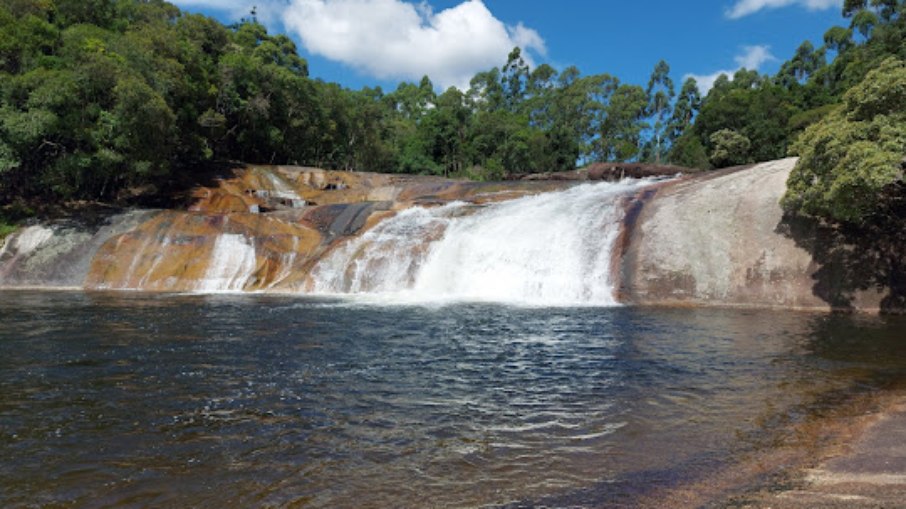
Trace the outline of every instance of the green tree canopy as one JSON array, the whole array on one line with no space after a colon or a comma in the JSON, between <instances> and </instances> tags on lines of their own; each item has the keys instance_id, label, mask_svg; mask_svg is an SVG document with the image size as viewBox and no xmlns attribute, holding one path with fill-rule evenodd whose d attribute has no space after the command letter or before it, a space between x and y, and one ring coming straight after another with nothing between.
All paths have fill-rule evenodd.
<instances>
[{"instance_id":1,"label":"green tree canopy","mask_svg":"<svg viewBox=\"0 0 906 509\"><path fill-rule=\"evenodd\" d=\"M648 99L647 112L650 120L651 134L645 148L646 158L659 164L665 152L666 144L666 133L671 106L675 93L673 81L669 76L670 66L662 59L656 65L650 77L646 91Z\"/></svg>"},{"instance_id":2,"label":"green tree canopy","mask_svg":"<svg viewBox=\"0 0 906 509\"><path fill-rule=\"evenodd\" d=\"M785 208L792 212L842 221L861 222L875 211L884 193L903 182L906 147L906 64L901 60L889 57L878 68L871 71L862 82L845 94L843 104L822 120L806 129L792 149L800 158L788 181L788 189L782 201Z\"/></svg>"},{"instance_id":3,"label":"green tree canopy","mask_svg":"<svg viewBox=\"0 0 906 509\"><path fill-rule=\"evenodd\" d=\"M749 157L751 146L750 140L745 136L730 129L722 129L712 134L710 138L713 147L711 158L711 162L715 167L719 168L736 165L744 164L750 161Z\"/></svg>"}]
</instances>

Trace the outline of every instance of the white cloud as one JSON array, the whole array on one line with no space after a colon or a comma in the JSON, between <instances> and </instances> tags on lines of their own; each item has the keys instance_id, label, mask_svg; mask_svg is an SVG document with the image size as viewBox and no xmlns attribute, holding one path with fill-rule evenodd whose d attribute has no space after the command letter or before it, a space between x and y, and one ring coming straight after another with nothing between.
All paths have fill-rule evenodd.
<instances>
[{"instance_id":1,"label":"white cloud","mask_svg":"<svg viewBox=\"0 0 906 509\"><path fill-rule=\"evenodd\" d=\"M510 50L519 45L523 50L523 56L531 66L530 50L543 56L546 52L545 42L538 32L520 23L510 27L497 19L481 0L466 0L455 6L436 13L426 0L416 3L409 0L171 0L180 7L187 9L207 9L223 12L233 19L246 18L255 7L259 20L272 27L281 25L298 36L303 46L310 52L348 65L376 78L417 80L427 74L437 86L466 88L470 79L476 72L503 64Z\"/></svg>"},{"instance_id":2,"label":"white cloud","mask_svg":"<svg viewBox=\"0 0 906 509\"><path fill-rule=\"evenodd\" d=\"M737 0L735 4L727 10L726 15L732 19L738 19L765 9L773 9L795 5L801 6L811 11L824 10L831 8L842 8L843 0Z\"/></svg>"},{"instance_id":3,"label":"white cloud","mask_svg":"<svg viewBox=\"0 0 906 509\"><path fill-rule=\"evenodd\" d=\"M738 67L732 70L720 70L713 73L703 75L691 74L684 75L684 79L691 77L695 79L702 94L707 94L716 80L721 74L725 74L731 79L737 70L744 68L748 70L758 70L764 63L776 59L770 52L769 46L763 45L755 45L743 47L744 53L733 57Z\"/></svg>"},{"instance_id":4,"label":"white cloud","mask_svg":"<svg viewBox=\"0 0 906 509\"><path fill-rule=\"evenodd\" d=\"M770 52L770 47L765 45L744 46L744 53L734 57L735 62L739 65L739 68L744 68L750 70L759 69L761 65L776 58Z\"/></svg>"},{"instance_id":5,"label":"white cloud","mask_svg":"<svg viewBox=\"0 0 906 509\"><path fill-rule=\"evenodd\" d=\"M307 51L351 66L380 79L417 79L426 74L440 87L456 86L464 89L473 75L478 71L503 64L509 51L516 46L544 55L546 45L538 32L523 25L507 26L492 14L481 0L467 0L453 7L435 13L427 2L415 4L400 0L292 0L284 12L283 22L287 29L296 32Z\"/></svg>"}]
</instances>

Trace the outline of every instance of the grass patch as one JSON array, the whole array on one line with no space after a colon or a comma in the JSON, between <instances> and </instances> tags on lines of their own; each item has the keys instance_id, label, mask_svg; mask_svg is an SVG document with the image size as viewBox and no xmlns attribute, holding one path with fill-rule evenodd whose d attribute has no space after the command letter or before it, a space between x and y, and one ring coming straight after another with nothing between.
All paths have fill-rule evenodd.
<instances>
[{"instance_id":1,"label":"grass patch","mask_svg":"<svg viewBox=\"0 0 906 509\"><path fill-rule=\"evenodd\" d=\"M9 223L1 219L0 220L0 243L10 234L14 232L14 231L18 229L18 225Z\"/></svg>"},{"instance_id":2,"label":"grass patch","mask_svg":"<svg viewBox=\"0 0 906 509\"><path fill-rule=\"evenodd\" d=\"M0 244L4 241L6 237L17 230L26 219L35 215L35 211L25 203L20 201L15 201L0 208Z\"/></svg>"}]
</instances>

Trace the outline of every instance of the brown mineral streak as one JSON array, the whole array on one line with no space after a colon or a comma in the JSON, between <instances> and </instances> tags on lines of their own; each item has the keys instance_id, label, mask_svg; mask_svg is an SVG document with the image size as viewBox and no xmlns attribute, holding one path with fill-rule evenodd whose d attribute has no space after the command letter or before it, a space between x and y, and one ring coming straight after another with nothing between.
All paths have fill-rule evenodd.
<instances>
[{"instance_id":1,"label":"brown mineral streak","mask_svg":"<svg viewBox=\"0 0 906 509\"><path fill-rule=\"evenodd\" d=\"M255 252L255 269L242 286L242 290L296 291L311 286L309 273L317 261L354 235L359 235L400 211L411 206L433 206L455 200L484 204L560 189L571 184L562 182L477 183L432 177L346 172L286 166L249 166L235 169L211 186L196 188L191 194L193 201L186 211L162 211L130 231L112 237L103 244L94 258L84 284L86 290L139 289L145 291L192 291L204 277L218 237L224 234L239 234L250 242Z\"/></svg>"}]
</instances>

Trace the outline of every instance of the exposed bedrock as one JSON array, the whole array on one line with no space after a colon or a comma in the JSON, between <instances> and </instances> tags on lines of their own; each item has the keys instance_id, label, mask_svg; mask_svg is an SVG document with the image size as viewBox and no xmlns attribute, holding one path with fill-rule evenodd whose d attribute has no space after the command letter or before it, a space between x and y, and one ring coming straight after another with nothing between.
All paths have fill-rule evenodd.
<instances>
[{"instance_id":1,"label":"exposed bedrock","mask_svg":"<svg viewBox=\"0 0 906 509\"><path fill-rule=\"evenodd\" d=\"M456 200L478 204L500 201L562 188L565 184L554 182L479 183L428 177L328 171L311 168L272 166L252 166L238 169L206 186L195 189L188 210L132 211L96 219L74 218L26 227L9 236L0 247L0 287L83 288L97 290L188 291L272 291L297 292L306 287L312 266L333 248L412 205L434 206Z\"/></svg>"},{"instance_id":2,"label":"exposed bedrock","mask_svg":"<svg viewBox=\"0 0 906 509\"><path fill-rule=\"evenodd\" d=\"M572 187L575 181L522 181L479 183L428 177L341 172L295 167L246 167L224 176L211 186L196 188L188 210L135 211L89 220L75 218L26 227L9 236L0 248L0 287L60 287L162 291L268 291L301 292L312 287L311 272L316 263L384 221L413 206L433 207L457 201L476 205L464 207L457 213L470 214L488 204ZM623 231L615 236L610 281L617 281L616 298L623 303L658 305L705 305L903 311L906 305L906 233L897 213L889 224L860 229L833 228L805 220L785 218L778 203L795 160L787 159L748 167L686 176L647 187L634 199L627 200ZM548 216L506 234L544 235L548 242L558 242L556 233L541 234L553 220ZM426 246L436 239L413 230L410 244ZM576 219L563 228L577 228L596 236L588 221ZM500 234L486 243L500 245Z\"/></svg>"},{"instance_id":3,"label":"exposed bedrock","mask_svg":"<svg viewBox=\"0 0 906 509\"><path fill-rule=\"evenodd\" d=\"M638 304L750 306L767 307L902 311L904 290L903 251L896 252L889 246L875 246L873 239L843 236L836 230L802 220L786 218L779 204L787 178L797 160L791 158L753 166L682 179L664 184L647 200L627 233L622 264L621 301Z\"/></svg>"},{"instance_id":4,"label":"exposed bedrock","mask_svg":"<svg viewBox=\"0 0 906 509\"><path fill-rule=\"evenodd\" d=\"M9 236L0 248L0 287L71 288L82 288L85 284L86 277L98 252L109 239L134 229L151 218L156 213L152 211L131 211L105 219L89 218L62 220L51 223L28 226Z\"/></svg>"}]
</instances>

